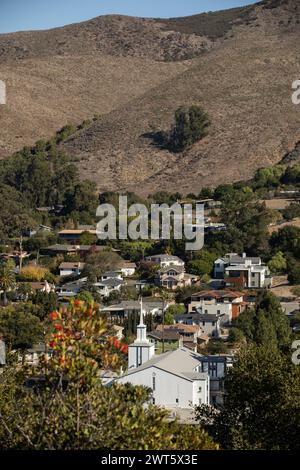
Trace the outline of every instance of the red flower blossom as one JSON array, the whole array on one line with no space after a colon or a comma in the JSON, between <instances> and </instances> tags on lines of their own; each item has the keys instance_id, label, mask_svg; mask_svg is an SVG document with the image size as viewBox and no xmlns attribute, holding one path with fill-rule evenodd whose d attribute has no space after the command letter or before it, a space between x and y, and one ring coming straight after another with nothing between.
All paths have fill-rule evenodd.
<instances>
[{"instance_id":1,"label":"red flower blossom","mask_svg":"<svg viewBox=\"0 0 300 470\"><path fill-rule=\"evenodd\" d=\"M74 302L74 305L77 306L81 306L81 301L78 299L77 298Z\"/></svg>"},{"instance_id":2,"label":"red flower blossom","mask_svg":"<svg viewBox=\"0 0 300 470\"><path fill-rule=\"evenodd\" d=\"M87 313L90 318L93 314L93 309L91 308L89 309L88 309Z\"/></svg>"},{"instance_id":3,"label":"red flower blossom","mask_svg":"<svg viewBox=\"0 0 300 470\"><path fill-rule=\"evenodd\" d=\"M121 344L119 340L115 338L114 339L113 344L115 348L120 349Z\"/></svg>"},{"instance_id":4,"label":"red flower blossom","mask_svg":"<svg viewBox=\"0 0 300 470\"><path fill-rule=\"evenodd\" d=\"M62 331L63 330L63 326L60 324L55 324L54 328L55 328L56 331Z\"/></svg>"},{"instance_id":5,"label":"red flower blossom","mask_svg":"<svg viewBox=\"0 0 300 470\"><path fill-rule=\"evenodd\" d=\"M128 345L126 344L124 344L121 349L121 352L124 354L128 354Z\"/></svg>"},{"instance_id":6,"label":"red flower blossom","mask_svg":"<svg viewBox=\"0 0 300 470\"><path fill-rule=\"evenodd\" d=\"M50 320L53 321L57 318L57 312L52 312L50 315Z\"/></svg>"},{"instance_id":7,"label":"red flower blossom","mask_svg":"<svg viewBox=\"0 0 300 470\"><path fill-rule=\"evenodd\" d=\"M54 348L56 344L55 341L50 341L49 343L49 347L53 349Z\"/></svg>"}]
</instances>

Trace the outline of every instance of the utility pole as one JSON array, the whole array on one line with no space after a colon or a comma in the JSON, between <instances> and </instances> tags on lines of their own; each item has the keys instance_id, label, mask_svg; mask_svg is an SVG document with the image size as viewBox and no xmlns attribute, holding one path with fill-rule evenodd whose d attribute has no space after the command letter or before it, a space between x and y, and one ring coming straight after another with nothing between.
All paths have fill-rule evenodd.
<instances>
[{"instance_id":1,"label":"utility pole","mask_svg":"<svg viewBox=\"0 0 300 470\"><path fill-rule=\"evenodd\" d=\"M21 273L23 260L23 237L21 234L19 241L20 252L19 259L19 273Z\"/></svg>"}]
</instances>

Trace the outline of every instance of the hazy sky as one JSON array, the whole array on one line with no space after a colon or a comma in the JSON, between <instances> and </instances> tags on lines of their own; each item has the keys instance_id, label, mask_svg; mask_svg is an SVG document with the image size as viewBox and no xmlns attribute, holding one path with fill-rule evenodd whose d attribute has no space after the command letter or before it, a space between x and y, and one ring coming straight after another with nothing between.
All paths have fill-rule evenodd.
<instances>
[{"instance_id":1,"label":"hazy sky","mask_svg":"<svg viewBox=\"0 0 300 470\"><path fill-rule=\"evenodd\" d=\"M256 3L257 0L0 0L0 33L34 29L45 29L81 21L105 14L109 14L116 13L134 16L155 17L169 17L184 16L206 11L210 11L230 8L244 5L252 3Z\"/></svg>"}]
</instances>

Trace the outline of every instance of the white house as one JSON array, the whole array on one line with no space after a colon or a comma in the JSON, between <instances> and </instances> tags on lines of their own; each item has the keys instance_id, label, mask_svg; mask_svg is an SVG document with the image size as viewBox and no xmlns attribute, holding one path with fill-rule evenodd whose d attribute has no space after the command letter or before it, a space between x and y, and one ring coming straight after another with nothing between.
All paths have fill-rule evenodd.
<instances>
[{"instance_id":1,"label":"white house","mask_svg":"<svg viewBox=\"0 0 300 470\"><path fill-rule=\"evenodd\" d=\"M214 264L214 277L217 279L223 279L225 275L225 271L228 266L235 266L243 264L247 264L248 266L253 265L257 265L257 266L262 264L260 257L248 257L244 252L241 257L236 253L228 253L223 257L216 260Z\"/></svg>"},{"instance_id":2,"label":"white house","mask_svg":"<svg viewBox=\"0 0 300 470\"><path fill-rule=\"evenodd\" d=\"M94 283L93 286L96 288L98 293L103 297L107 298L113 291L117 291L120 292L122 285L123 287L124 282L122 278L116 277L114 278L107 278L102 280L102 281Z\"/></svg>"},{"instance_id":3,"label":"white house","mask_svg":"<svg viewBox=\"0 0 300 470\"><path fill-rule=\"evenodd\" d=\"M234 253L230 253L216 260L214 266L214 277L218 279L224 279L226 287L245 288L261 288L270 287L272 284L272 280L269 268L263 264L261 258L257 257L247 257L246 252L241 256Z\"/></svg>"},{"instance_id":4,"label":"white house","mask_svg":"<svg viewBox=\"0 0 300 470\"><path fill-rule=\"evenodd\" d=\"M117 271L107 271L101 275L101 282L106 280L111 279L123 280L121 272Z\"/></svg>"},{"instance_id":5,"label":"white house","mask_svg":"<svg viewBox=\"0 0 300 470\"><path fill-rule=\"evenodd\" d=\"M117 304L110 305L102 308L100 311L107 314L108 318L116 317L123 318L127 318L129 314L135 312L140 313L140 301L130 300L132 301L123 301ZM169 303L167 302L163 305L162 301L144 301L143 304L144 314L150 314L153 316L161 316L163 307L165 312L169 306Z\"/></svg>"},{"instance_id":6,"label":"white house","mask_svg":"<svg viewBox=\"0 0 300 470\"><path fill-rule=\"evenodd\" d=\"M160 254L156 255L153 255L146 258L146 261L152 262L158 264L162 268L173 266L182 267L186 266L185 265L184 261L179 258L179 257L171 255L165 254Z\"/></svg>"},{"instance_id":7,"label":"white house","mask_svg":"<svg viewBox=\"0 0 300 470\"><path fill-rule=\"evenodd\" d=\"M60 264L59 268L61 277L68 276L79 276L83 270L85 265L85 263L79 262L64 262Z\"/></svg>"},{"instance_id":8,"label":"white house","mask_svg":"<svg viewBox=\"0 0 300 470\"><path fill-rule=\"evenodd\" d=\"M130 277L134 275L136 271L136 264L128 261L125 261L121 267L120 272L121 270L122 275L126 277Z\"/></svg>"},{"instance_id":9,"label":"white house","mask_svg":"<svg viewBox=\"0 0 300 470\"><path fill-rule=\"evenodd\" d=\"M143 311L141 306L140 323L137 330L137 338L134 343L129 346L128 361L128 372L117 380L120 383L131 383L132 385L143 386L152 390L152 399L154 404L171 409L177 408L186 409L190 409L196 405L203 404L209 404L209 375L200 371L201 365L200 361L201 355L194 352L183 347L160 355L155 356L154 345L147 338L147 334L146 327L143 322Z\"/></svg>"}]
</instances>

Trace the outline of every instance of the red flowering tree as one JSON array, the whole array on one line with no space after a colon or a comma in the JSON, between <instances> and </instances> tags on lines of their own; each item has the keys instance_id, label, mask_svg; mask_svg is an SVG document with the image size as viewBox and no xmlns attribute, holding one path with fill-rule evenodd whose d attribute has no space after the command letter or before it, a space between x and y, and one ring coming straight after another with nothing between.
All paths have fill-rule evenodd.
<instances>
[{"instance_id":1,"label":"red flowering tree","mask_svg":"<svg viewBox=\"0 0 300 470\"><path fill-rule=\"evenodd\" d=\"M47 364L46 363L49 376L59 376L77 385L90 386L99 381L99 369L110 369L115 370L120 367L128 353L128 346L120 341L115 337L108 334L106 322L99 315L99 308L97 304L90 305L80 300L74 300L68 307L60 309L51 313L50 318L52 325L52 331L49 338L48 346L53 351L53 355Z\"/></svg>"}]
</instances>

